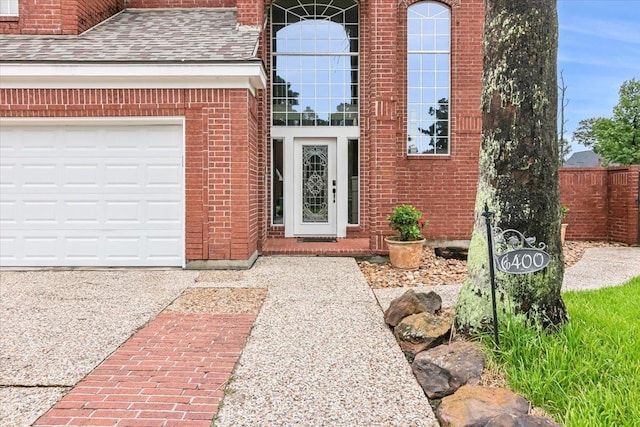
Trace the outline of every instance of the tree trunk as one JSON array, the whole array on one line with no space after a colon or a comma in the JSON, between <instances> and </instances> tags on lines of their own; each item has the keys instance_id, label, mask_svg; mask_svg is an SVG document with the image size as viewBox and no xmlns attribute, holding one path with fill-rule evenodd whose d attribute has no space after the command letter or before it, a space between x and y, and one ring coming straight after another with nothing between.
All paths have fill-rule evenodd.
<instances>
[{"instance_id":1,"label":"tree trunk","mask_svg":"<svg viewBox=\"0 0 640 427\"><path fill-rule=\"evenodd\" d=\"M540 272L519 275L496 272L497 295L499 312L526 316L529 321L547 326L560 324L568 318L560 293L564 270L560 233L557 126L557 54L558 26L555 0L485 0L483 93L482 98L482 133L479 176L475 208L475 223L468 258L469 277L462 289L456 308L456 323L458 330L464 333L472 333L490 329L491 310L488 253L485 220L481 214L486 203L494 214L492 224L503 229L515 229L546 244L551 259L549 265Z\"/></svg>"}]
</instances>

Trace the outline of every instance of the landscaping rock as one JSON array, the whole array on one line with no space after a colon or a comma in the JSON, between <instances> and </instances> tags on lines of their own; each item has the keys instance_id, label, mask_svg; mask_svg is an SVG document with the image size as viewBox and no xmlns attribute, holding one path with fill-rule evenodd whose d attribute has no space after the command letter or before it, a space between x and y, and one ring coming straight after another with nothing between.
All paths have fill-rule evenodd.
<instances>
[{"instance_id":1,"label":"landscaping rock","mask_svg":"<svg viewBox=\"0 0 640 427\"><path fill-rule=\"evenodd\" d=\"M503 414L519 416L528 414L530 405L527 400L507 389L465 385L452 395L443 398L436 414L442 427L475 427L484 426L493 419Z\"/></svg>"},{"instance_id":2,"label":"landscaping rock","mask_svg":"<svg viewBox=\"0 0 640 427\"><path fill-rule=\"evenodd\" d=\"M437 346L445 340L449 336L453 320L453 312L449 311L436 315L426 312L411 315L403 319L394 329L394 334L401 348L411 362L415 355L429 348Z\"/></svg>"},{"instance_id":3,"label":"landscaping rock","mask_svg":"<svg viewBox=\"0 0 640 427\"><path fill-rule=\"evenodd\" d=\"M384 318L386 323L395 328L400 322L404 318L411 315L426 312L434 314L440 310L442 302L441 298L437 294L433 292L417 294L412 290L407 290L403 295L395 299L391 302L389 307L385 312Z\"/></svg>"},{"instance_id":4,"label":"landscaping rock","mask_svg":"<svg viewBox=\"0 0 640 427\"><path fill-rule=\"evenodd\" d=\"M437 399L454 393L457 389L466 384L476 385L482 374L485 362L485 355L478 346L470 342L456 342L446 345L441 345L417 354L412 364L413 373L427 396L431 399Z\"/></svg>"},{"instance_id":5,"label":"landscaping rock","mask_svg":"<svg viewBox=\"0 0 640 427\"><path fill-rule=\"evenodd\" d=\"M519 416L504 414L490 420L484 427L562 427L561 425L548 418L530 415L517 415Z\"/></svg>"},{"instance_id":6,"label":"landscaping rock","mask_svg":"<svg viewBox=\"0 0 640 427\"><path fill-rule=\"evenodd\" d=\"M436 247L434 251L436 256L447 259L454 259L464 261L466 261L468 256L468 248L456 247Z\"/></svg>"},{"instance_id":7,"label":"landscaping rock","mask_svg":"<svg viewBox=\"0 0 640 427\"><path fill-rule=\"evenodd\" d=\"M427 293L418 292L416 295L426 310L425 311L432 314L438 314L442 307L442 298L435 292L431 291Z\"/></svg>"}]
</instances>

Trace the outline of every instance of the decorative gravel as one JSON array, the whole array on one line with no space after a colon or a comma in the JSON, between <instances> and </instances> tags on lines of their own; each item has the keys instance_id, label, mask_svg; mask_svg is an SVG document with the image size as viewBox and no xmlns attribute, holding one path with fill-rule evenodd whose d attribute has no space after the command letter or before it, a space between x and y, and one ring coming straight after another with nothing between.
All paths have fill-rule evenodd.
<instances>
[{"instance_id":1,"label":"decorative gravel","mask_svg":"<svg viewBox=\"0 0 640 427\"><path fill-rule=\"evenodd\" d=\"M467 277L467 267L466 260L448 259L436 256L433 248L425 248L422 253L420 267L415 271L405 271L393 268L385 258L379 257L377 262L362 260L358 263L370 286L374 289L450 285L461 285ZM587 249L599 247L624 247L624 244L598 241L566 241L563 247L563 251L565 259L565 267L570 267L579 261Z\"/></svg>"}]
</instances>

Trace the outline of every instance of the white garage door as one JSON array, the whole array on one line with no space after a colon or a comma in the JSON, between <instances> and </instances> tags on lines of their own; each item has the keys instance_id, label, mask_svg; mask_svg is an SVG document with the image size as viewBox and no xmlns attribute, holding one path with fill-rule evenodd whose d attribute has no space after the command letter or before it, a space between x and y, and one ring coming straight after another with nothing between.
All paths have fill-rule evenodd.
<instances>
[{"instance_id":1,"label":"white garage door","mask_svg":"<svg viewBox=\"0 0 640 427\"><path fill-rule=\"evenodd\" d=\"M182 125L69 125L63 126L5 125L0 127L0 266L182 266L184 252L182 143L183 139Z\"/></svg>"}]
</instances>

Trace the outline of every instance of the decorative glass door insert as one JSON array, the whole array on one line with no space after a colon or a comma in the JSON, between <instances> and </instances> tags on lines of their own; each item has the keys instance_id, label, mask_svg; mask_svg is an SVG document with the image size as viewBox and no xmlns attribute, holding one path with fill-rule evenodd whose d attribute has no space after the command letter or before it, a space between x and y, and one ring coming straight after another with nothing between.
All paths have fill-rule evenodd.
<instances>
[{"instance_id":1,"label":"decorative glass door insert","mask_svg":"<svg viewBox=\"0 0 640 427\"><path fill-rule=\"evenodd\" d=\"M302 147L302 169L302 198L303 210L302 219L304 223L326 223L330 220L328 214L329 194L328 169L328 145L306 145Z\"/></svg>"},{"instance_id":2,"label":"decorative glass door insert","mask_svg":"<svg viewBox=\"0 0 640 427\"><path fill-rule=\"evenodd\" d=\"M338 200L336 166L336 138L294 138L293 179L293 202L290 208L293 212L292 221L288 226L293 226L293 236L305 236L316 235L333 236L337 235L337 212Z\"/></svg>"}]
</instances>

